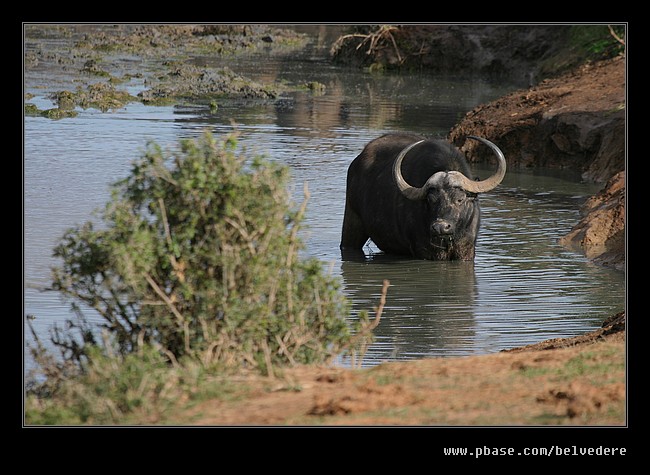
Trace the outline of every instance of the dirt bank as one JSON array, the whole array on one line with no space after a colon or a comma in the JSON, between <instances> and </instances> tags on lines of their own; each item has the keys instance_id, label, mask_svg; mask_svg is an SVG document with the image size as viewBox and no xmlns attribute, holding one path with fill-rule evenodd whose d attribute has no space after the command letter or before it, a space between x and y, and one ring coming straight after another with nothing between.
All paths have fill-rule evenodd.
<instances>
[{"instance_id":1,"label":"dirt bank","mask_svg":"<svg viewBox=\"0 0 650 475\"><path fill-rule=\"evenodd\" d=\"M600 265L614 268L621 271L625 271L625 170L614 175L608 182L603 190L596 195L588 199L581 209L582 218L567 235L562 237L559 241L562 245L580 250L590 259Z\"/></svg>"},{"instance_id":2,"label":"dirt bank","mask_svg":"<svg viewBox=\"0 0 650 475\"><path fill-rule=\"evenodd\" d=\"M492 102L478 106L467 114L449 133L449 139L461 146L465 142L464 137L469 134L484 136L497 143L504 152L509 166L565 168L581 172L585 180L604 183L612 176L625 168L625 58L618 57L610 60L587 64L572 72L553 79L545 80L537 86L516 91ZM465 148L473 161L484 161L490 156L473 143L468 143Z\"/></svg>"}]
</instances>

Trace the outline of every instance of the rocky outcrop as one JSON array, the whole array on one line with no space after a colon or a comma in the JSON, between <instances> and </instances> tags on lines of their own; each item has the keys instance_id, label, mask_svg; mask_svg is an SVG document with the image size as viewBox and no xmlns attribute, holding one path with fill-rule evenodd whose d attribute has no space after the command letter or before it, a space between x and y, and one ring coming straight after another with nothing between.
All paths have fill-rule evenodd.
<instances>
[{"instance_id":1,"label":"rocky outcrop","mask_svg":"<svg viewBox=\"0 0 650 475\"><path fill-rule=\"evenodd\" d=\"M581 209L582 219L568 234L560 239L560 244L583 251L588 258L601 265L621 270L625 270L625 171L621 171L610 179L603 190L587 200Z\"/></svg>"}]
</instances>

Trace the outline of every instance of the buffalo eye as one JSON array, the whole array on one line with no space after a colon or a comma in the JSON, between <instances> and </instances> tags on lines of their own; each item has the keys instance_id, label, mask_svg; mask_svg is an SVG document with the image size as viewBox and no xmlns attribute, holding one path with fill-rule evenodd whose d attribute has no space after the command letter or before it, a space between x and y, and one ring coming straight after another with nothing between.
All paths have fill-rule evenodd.
<instances>
[{"instance_id":1,"label":"buffalo eye","mask_svg":"<svg viewBox=\"0 0 650 475\"><path fill-rule=\"evenodd\" d=\"M461 189L456 189L453 195L453 199L456 204L459 205L463 204L466 200L471 200L474 198L475 194L471 193L467 193L466 191Z\"/></svg>"}]
</instances>

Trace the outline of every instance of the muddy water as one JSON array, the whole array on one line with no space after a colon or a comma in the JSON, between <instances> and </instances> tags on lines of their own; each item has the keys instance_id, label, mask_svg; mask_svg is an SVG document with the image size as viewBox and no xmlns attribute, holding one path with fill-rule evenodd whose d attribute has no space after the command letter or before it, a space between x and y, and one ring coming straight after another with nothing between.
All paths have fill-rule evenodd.
<instances>
[{"instance_id":1,"label":"muddy water","mask_svg":"<svg viewBox=\"0 0 650 475\"><path fill-rule=\"evenodd\" d=\"M342 282L342 290L351 300L356 311L376 306L384 278L391 281L386 307L373 344L368 350L363 364L429 356L453 356L493 352L550 338L573 336L596 328L608 316L625 308L625 274L594 266L582 256L556 245L579 219L579 204L599 189L565 173L509 170L502 185L481 197L482 225L474 263L432 262L382 256L370 242L365 259L342 261L338 248L343 212L347 166L369 140L388 131L409 131L442 136L468 110L514 89L514 85L492 84L479 78L440 77L423 74L377 75L333 66L322 60L324 49L315 48L299 58L287 60L260 55L225 62L234 71L259 80L279 79L296 84L315 80L326 85L325 94L293 93L272 103L221 100L216 111L204 106L151 107L135 103L114 112L79 110L79 116L56 121L38 117L24 118L24 315L32 315L34 327L44 339L53 323L63 324L73 314L57 293L49 291L52 249L65 230L92 218L92 211L107 202L110 183L126 176L131 161L139 156L149 139L171 148L182 138L198 136L206 127L218 135L237 128L241 133L240 145L291 166L295 201L302 201L303 183L307 183L311 194L307 213L306 254L318 257ZM30 83L31 73L26 75L25 89L36 96L31 102L43 109L53 106L46 98L47 85ZM136 79L124 86L133 94L145 87L143 79ZM199 63L217 62L211 58L196 58ZM491 170L475 170L483 178Z\"/></svg>"}]
</instances>

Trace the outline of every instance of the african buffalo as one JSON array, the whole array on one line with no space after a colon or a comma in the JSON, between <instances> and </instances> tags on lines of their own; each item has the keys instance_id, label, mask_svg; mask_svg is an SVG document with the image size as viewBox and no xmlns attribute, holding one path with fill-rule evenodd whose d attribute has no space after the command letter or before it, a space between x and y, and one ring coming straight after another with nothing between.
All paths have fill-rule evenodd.
<instances>
[{"instance_id":1,"label":"african buffalo","mask_svg":"<svg viewBox=\"0 0 650 475\"><path fill-rule=\"evenodd\" d=\"M498 159L498 170L486 180L478 181L468 178L471 173L464 155L450 143L442 140L434 140L411 134L395 133L384 135L368 143L348 167L346 201L340 248L345 253L360 252L369 238L385 253L411 256L416 258L434 260L473 260L480 219L478 194L491 190L500 184L505 175L506 163L502 152L495 144L483 138L467 136L490 147Z\"/></svg>"}]
</instances>

